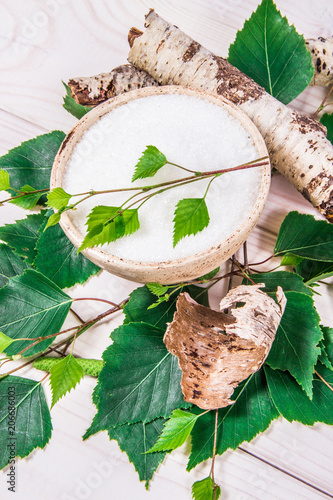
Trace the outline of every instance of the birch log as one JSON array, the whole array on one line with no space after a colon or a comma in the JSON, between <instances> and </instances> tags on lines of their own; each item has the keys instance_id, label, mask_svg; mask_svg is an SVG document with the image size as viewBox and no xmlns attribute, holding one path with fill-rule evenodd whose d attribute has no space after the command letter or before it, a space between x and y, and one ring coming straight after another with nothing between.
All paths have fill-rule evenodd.
<instances>
[{"instance_id":1,"label":"birch log","mask_svg":"<svg viewBox=\"0 0 333 500\"><path fill-rule=\"evenodd\" d=\"M68 84L71 90L71 93L77 103L87 106L95 106L113 97L131 90L151 86L157 86L158 84L151 76L144 71L140 70L129 64L125 64L117 67L108 73L103 73L89 77L79 77L69 80Z\"/></svg>"},{"instance_id":2,"label":"birch log","mask_svg":"<svg viewBox=\"0 0 333 500\"><path fill-rule=\"evenodd\" d=\"M224 59L215 55L185 34L178 28L163 20L155 11L151 10L146 17L145 30L142 34L137 30L129 37L131 47L128 60L138 68L146 71L162 85L174 84L196 88L225 97L242 109L254 122L263 136L270 154L272 165L292 182L295 186L329 221L333 223L333 147L326 137L326 129L318 122L287 107L270 95L261 87Z\"/></svg>"},{"instance_id":3,"label":"birch log","mask_svg":"<svg viewBox=\"0 0 333 500\"><path fill-rule=\"evenodd\" d=\"M317 39L307 39L306 44L307 48L311 54L314 67L315 71L314 76L311 82L311 85L320 86L328 86L333 85L333 36L325 38L321 37Z\"/></svg>"}]
</instances>

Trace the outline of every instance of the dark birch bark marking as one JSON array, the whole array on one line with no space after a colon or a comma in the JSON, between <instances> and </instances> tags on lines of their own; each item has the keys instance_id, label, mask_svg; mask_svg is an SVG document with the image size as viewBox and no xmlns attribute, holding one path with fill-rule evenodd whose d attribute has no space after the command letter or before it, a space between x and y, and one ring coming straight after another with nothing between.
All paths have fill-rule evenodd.
<instances>
[{"instance_id":1,"label":"dark birch bark marking","mask_svg":"<svg viewBox=\"0 0 333 500\"><path fill-rule=\"evenodd\" d=\"M333 36L326 38L320 37L317 39L310 39L306 40L306 45L312 57L312 61L315 71L314 76L311 82L311 85L320 86L329 86L333 84Z\"/></svg>"}]
</instances>

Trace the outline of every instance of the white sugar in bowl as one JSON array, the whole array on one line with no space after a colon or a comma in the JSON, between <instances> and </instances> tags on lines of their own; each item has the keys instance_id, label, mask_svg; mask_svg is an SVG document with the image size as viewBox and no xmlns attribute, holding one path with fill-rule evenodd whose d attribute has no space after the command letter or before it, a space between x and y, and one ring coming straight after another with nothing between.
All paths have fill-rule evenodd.
<instances>
[{"instance_id":1,"label":"white sugar in bowl","mask_svg":"<svg viewBox=\"0 0 333 500\"><path fill-rule=\"evenodd\" d=\"M169 161L192 171L205 172L232 168L268 156L264 140L251 120L233 104L218 96L179 86L163 86L135 90L109 100L93 109L82 118L66 137L54 161L51 178L51 188L62 187L66 192L73 194L159 184L191 176L189 172L168 164L162 167L155 176L132 182L135 165L148 145L156 146ZM108 244L83 250L83 254L93 262L115 275L138 282L157 282L168 284L187 281L205 274L227 260L245 241L257 222L264 207L270 187L270 165L268 160L263 165L220 175L211 183L205 198L210 220L207 227L195 235L185 236L173 247L173 219L177 203L184 198L201 198L205 195L210 179L206 178L172 189L167 190L144 203L138 211L140 226L138 231ZM68 237L76 247L80 246L86 233L86 218L95 205L120 206L133 192L117 191L93 196L61 216L61 226Z\"/></svg>"}]
</instances>

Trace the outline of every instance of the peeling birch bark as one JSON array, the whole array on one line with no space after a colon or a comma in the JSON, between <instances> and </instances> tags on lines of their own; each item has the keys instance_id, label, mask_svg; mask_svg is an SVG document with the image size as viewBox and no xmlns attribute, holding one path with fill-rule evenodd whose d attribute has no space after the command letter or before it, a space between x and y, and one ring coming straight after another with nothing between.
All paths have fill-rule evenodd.
<instances>
[{"instance_id":1,"label":"peeling birch bark","mask_svg":"<svg viewBox=\"0 0 333 500\"><path fill-rule=\"evenodd\" d=\"M178 28L163 20L155 11L151 10L146 18L145 30L141 36L137 31L130 39L132 44L128 60L138 68L146 71L162 85L174 84L200 89L227 98L243 110L253 121L263 136L270 154L272 165L292 183L329 221L333 223L333 147L326 137L326 128L316 121L287 107L270 95L250 78L231 65L223 58L216 56L189 37Z\"/></svg>"},{"instance_id":2,"label":"peeling birch bark","mask_svg":"<svg viewBox=\"0 0 333 500\"><path fill-rule=\"evenodd\" d=\"M317 86L329 86L333 84L333 36L326 38L320 37L317 39L307 39L306 44L307 48L311 54L312 58L313 65L315 70L314 76L310 84Z\"/></svg>"},{"instance_id":3,"label":"peeling birch bark","mask_svg":"<svg viewBox=\"0 0 333 500\"><path fill-rule=\"evenodd\" d=\"M128 91L144 87L155 86L159 85L151 76L144 71L140 70L129 64L125 64L114 69L109 73L103 73L89 77L80 77L69 80L68 84L71 90L72 96L78 104L88 106L95 106L108 99Z\"/></svg>"},{"instance_id":4,"label":"peeling birch bark","mask_svg":"<svg viewBox=\"0 0 333 500\"><path fill-rule=\"evenodd\" d=\"M181 386L185 401L193 403L203 409L212 409L225 407L233 403L230 398L238 384L260 368L268 355L285 307L286 299L281 287L277 288L277 303L259 288L265 284L251 286L242 285L231 290L220 303L220 309L231 308L230 313L217 312L198 304L186 293L180 294L177 301L177 307L173 321L169 324L164 337L164 342L168 350L178 358L182 374Z\"/></svg>"}]
</instances>

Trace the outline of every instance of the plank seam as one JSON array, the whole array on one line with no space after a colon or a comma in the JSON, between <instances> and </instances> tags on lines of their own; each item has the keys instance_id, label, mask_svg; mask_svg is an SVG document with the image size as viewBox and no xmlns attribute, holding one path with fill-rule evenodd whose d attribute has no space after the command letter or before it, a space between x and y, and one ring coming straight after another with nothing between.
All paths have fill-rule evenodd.
<instances>
[{"instance_id":1,"label":"plank seam","mask_svg":"<svg viewBox=\"0 0 333 500\"><path fill-rule=\"evenodd\" d=\"M311 483L310 483L294 474L285 470L277 465L272 463L265 459L239 446L238 449L245 453L277 470L302 483L321 493L325 495L329 498L333 498L333 495L317 486Z\"/></svg>"}]
</instances>

